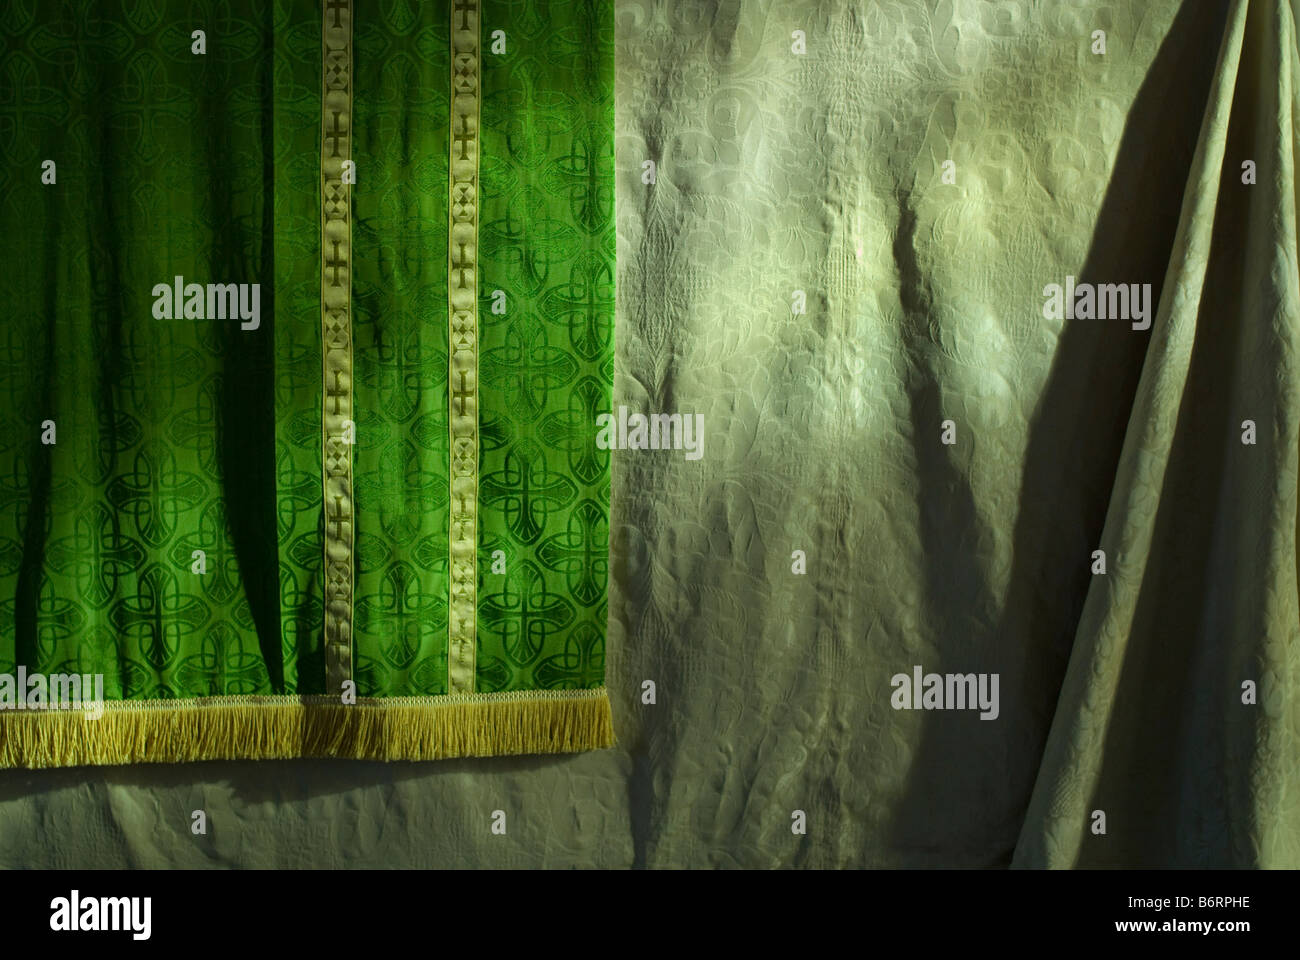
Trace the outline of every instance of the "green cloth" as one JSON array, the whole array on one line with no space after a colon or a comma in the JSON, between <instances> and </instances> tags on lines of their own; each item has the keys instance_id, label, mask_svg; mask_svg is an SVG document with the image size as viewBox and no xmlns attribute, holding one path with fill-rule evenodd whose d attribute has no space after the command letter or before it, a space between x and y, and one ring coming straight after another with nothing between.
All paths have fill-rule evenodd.
<instances>
[{"instance_id":1,"label":"green cloth","mask_svg":"<svg viewBox=\"0 0 1300 960\"><path fill-rule=\"evenodd\" d=\"M4 16L5 99L0 103L5 223L0 296L13 307L0 360L6 429L0 447L5 509L0 516L0 674L102 674L107 705L220 697L317 698L310 703L473 696L499 704L603 688L608 562L609 458L587 426L611 404L614 310L612 5L595 1L560 6L543 17L509 2L390 4L294 2L197 3L180 19L162 5L132 2L111 16L89 2L16 8ZM477 513L460 582L452 583L449 408L477 415ZM471 656L462 688L448 680L457 633L448 609L455 590L469 590ZM214 317L213 284L259 285L260 317ZM243 716L216 756L291 755ZM478 295L477 330L462 330L449 287L450 269ZM449 367L449 336L477 345L477 366L463 384ZM453 24L467 15L481 50L453 65ZM453 212L477 213L477 240L448 249ZM450 179L449 153L476 156L468 199ZM91 761L185 758L124 745ZM325 754L392 757L393 750L330 744ZM21 747L9 762L85 762L82 752L57 760ZM345 652L332 663L326 612L334 609ZM356 185L346 189L329 157L355 161ZM453 114L453 80L469 91L470 118ZM20 741L10 715L0 711L0 740ZM323 286L351 292L343 307L324 301ZM503 723L462 712L465 728ZM418 746L403 757L466 751ZM342 409L354 443L328 419ZM519 752L507 742L467 752ZM42 182L43 160L54 160L53 182Z\"/></svg>"},{"instance_id":2,"label":"green cloth","mask_svg":"<svg viewBox=\"0 0 1300 960\"><path fill-rule=\"evenodd\" d=\"M0 593L4 610L0 672L103 673L107 699L292 692L312 673L309 632L294 630L318 608L319 539L294 528L296 502L289 493L294 467L318 474L318 466L281 461L277 471L277 443L290 447L296 409L277 406L277 394L318 409L319 324L313 324L312 290L295 286L315 275L315 180L288 177L288 157L318 154L310 85L293 100L273 96L273 67L284 55L270 26L245 12L211 37L207 56L191 55L190 20L177 21L152 4L127 4L124 17L103 17L84 4L15 6L4 15L5 121L0 132L5 159L2 299L11 306L3 358L5 512L0 521ZM180 275L188 282L260 283L260 327L244 332L239 322L157 318L153 288ZM280 565L277 555L278 525L308 539ZM318 68L310 48L297 78L306 84ZM207 574L191 574L196 549L206 554ZM41 182L44 160L54 161L54 184ZM277 314L303 316L302 323L274 322Z\"/></svg>"},{"instance_id":3,"label":"green cloth","mask_svg":"<svg viewBox=\"0 0 1300 960\"><path fill-rule=\"evenodd\" d=\"M594 417L610 408L614 358L614 198L613 3L604 0L551 4L544 9L502 1L483 4L484 45L494 29L505 29L507 48L504 54L484 53L481 162L479 359L481 452L479 469L480 565L500 550L509 573L485 577L479 600L478 690L597 688L604 683L610 496L610 452L597 447Z\"/></svg>"},{"instance_id":4,"label":"green cloth","mask_svg":"<svg viewBox=\"0 0 1300 960\"><path fill-rule=\"evenodd\" d=\"M703 4L622 0L617 3L618 327L614 406L705 414L705 458L691 463L678 452L621 452L613 458L609 677L621 745L576 757L452 762L438 766L301 763L0 774L0 862L8 865L519 866L1300 866L1296 523L1298 414L1295 154L1299 69L1294 6L1284 0L941 3ZM1000 674L1000 713L893 710L891 678L919 664L927 671ZM1152 284L1156 309L1146 332L1122 320L1047 320L1042 289L1066 280ZM199 804L217 827L197 844L184 827ZM509 838L490 835L484 810L511 814ZM411 823L446 824L412 844ZM794 810L807 813L807 835L791 833ZM942 420L954 420L956 444L941 444ZM1106 550L1107 574L1092 574L1094 550ZM806 292L807 314L792 313L792 291ZM807 54L792 54L793 30L805 31ZM1107 53L1091 53L1095 29L1106 31ZM1245 680L1257 683L1257 703L1241 702ZM645 160L658 163L654 187L642 181ZM1106 834L1092 833L1094 809L1106 813ZM793 573L793 550L806 552L806 573ZM1256 163L1256 183L1243 184L1243 161Z\"/></svg>"}]
</instances>

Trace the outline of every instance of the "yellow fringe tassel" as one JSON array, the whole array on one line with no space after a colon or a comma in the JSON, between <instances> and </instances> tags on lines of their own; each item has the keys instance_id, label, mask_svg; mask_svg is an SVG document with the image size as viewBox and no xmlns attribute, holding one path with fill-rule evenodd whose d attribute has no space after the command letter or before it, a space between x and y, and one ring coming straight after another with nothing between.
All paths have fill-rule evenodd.
<instances>
[{"instance_id":1,"label":"yellow fringe tassel","mask_svg":"<svg viewBox=\"0 0 1300 960\"><path fill-rule=\"evenodd\" d=\"M469 701L446 698L410 698L360 701L352 706L310 698L271 697L216 698L143 705L110 703L99 718L81 711L0 711L0 769L215 760L321 757L396 761L518 754L574 752L609 747L615 743L608 695L606 691L574 691L574 696L478 698Z\"/></svg>"}]
</instances>

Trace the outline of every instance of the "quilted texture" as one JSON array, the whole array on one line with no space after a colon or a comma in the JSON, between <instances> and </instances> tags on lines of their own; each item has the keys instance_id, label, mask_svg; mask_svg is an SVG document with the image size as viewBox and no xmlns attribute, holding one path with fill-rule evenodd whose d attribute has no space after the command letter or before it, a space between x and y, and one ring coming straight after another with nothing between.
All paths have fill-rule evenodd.
<instances>
[{"instance_id":1,"label":"quilted texture","mask_svg":"<svg viewBox=\"0 0 1300 960\"><path fill-rule=\"evenodd\" d=\"M584 756L408 765L275 763L0 774L0 864L13 865L931 866L1218 865L1300 866L1296 525L1297 452L1296 43L1294 8L1281 0L725 3L620 0L616 7L617 323L614 405L704 414L705 457L693 463L676 452L618 452L612 469L609 681L620 746ZM890 677L920 664L928 671L1000 674L1000 715L892 709ZM1065 281L1153 284L1150 329L1119 320L1045 318L1043 287ZM188 835L189 810L208 809L211 836ZM491 810L511 813L508 837L489 834ZM807 835L791 834L794 810L807 813ZM1092 811L1106 812L1107 834L1091 833ZM1096 549L1107 552L1107 574L1090 572ZM1257 683L1258 703L1241 703L1245 680ZM642 703L643 681L656 682L656 704ZM1257 183L1242 183L1244 160L1257 164ZM1096 29L1106 31L1106 54L1091 52ZM953 421L956 443L941 443L942 421ZM1256 443L1242 444L1244 420L1256 424Z\"/></svg>"}]
</instances>

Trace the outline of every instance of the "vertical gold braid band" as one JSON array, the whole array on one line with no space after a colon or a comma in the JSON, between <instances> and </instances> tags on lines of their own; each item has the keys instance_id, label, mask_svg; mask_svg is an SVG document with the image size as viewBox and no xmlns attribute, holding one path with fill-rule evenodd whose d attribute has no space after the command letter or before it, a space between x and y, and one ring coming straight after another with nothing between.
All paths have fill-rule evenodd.
<instances>
[{"instance_id":1,"label":"vertical gold braid band","mask_svg":"<svg viewBox=\"0 0 1300 960\"><path fill-rule=\"evenodd\" d=\"M350 160L352 89L352 0L327 0L322 4L323 20L322 40L321 257L322 360L324 381L322 419L322 467L324 503L325 637L326 693L340 695L344 681L352 679L353 569L354 516L351 445L355 438L352 386L352 343L350 317L350 186L343 182L344 163Z\"/></svg>"},{"instance_id":2,"label":"vertical gold braid band","mask_svg":"<svg viewBox=\"0 0 1300 960\"><path fill-rule=\"evenodd\" d=\"M474 692L476 647L478 431L477 394L477 193L480 99L479 0L455 0L451 12L451 82L450 117L448 285L449 313L449 395L450 477L448 694Z\"/></svg>"}]
</instances>

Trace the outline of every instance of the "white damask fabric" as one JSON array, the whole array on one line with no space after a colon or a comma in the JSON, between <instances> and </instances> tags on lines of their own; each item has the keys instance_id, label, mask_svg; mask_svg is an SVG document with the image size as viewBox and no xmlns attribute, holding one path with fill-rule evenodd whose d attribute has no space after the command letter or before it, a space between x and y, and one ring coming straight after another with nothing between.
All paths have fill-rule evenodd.
<instances>
[{"instance_id":1,"label":"white damask fabric","mask_svg":"<svg viewBox=\"0 0 1300 960\"><path fill-rule=\"evenodd\" d=\"M618 342L614 404L634 412L702 414L704 451L622 450L614 456L608 677L619 746L582 756L416 764L208 764L199 769L7 772L0 776L0 862L9 865L398 865L730 867L1300 865L1300 705L1295 534L1300 394L1297 370L1296 157L1297 58L1294 9L1282 0L694 2L690 0L622 0L617 4ZM997 710L899 708L895 677L921 674L997 676ZM1045 287L1150 283L1149 316L1052 316ZM205 844L161 829L202 802L216 828ZM54 824L85 823L78 842L46 843ZM489 835L487 815L511 811L509 841Z\"/></svg>"}]
</instances>

